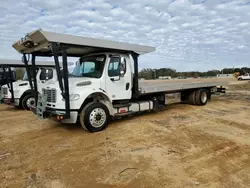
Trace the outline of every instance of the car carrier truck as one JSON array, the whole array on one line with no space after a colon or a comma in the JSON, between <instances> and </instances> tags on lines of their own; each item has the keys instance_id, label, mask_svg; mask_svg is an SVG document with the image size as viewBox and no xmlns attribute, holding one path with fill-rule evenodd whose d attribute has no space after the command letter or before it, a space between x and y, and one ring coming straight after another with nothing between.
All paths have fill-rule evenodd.
<instances>
[{"instance_id":1,"label":"car carrier truck","mask_svg":"<svg viewBox=\"0 0 250 188\"><path fill-rule=\"evenodd\" d=\"M16 81L16 73L14 69L7 70L9 69L4 66L0 64L0 105L3 101L3 96L1 94L2 92L1 87L4 85L9 84L7 83L12 82Z\"/></svg>"},{"instance_id":2,"label":"car carrier truck","mask_svg":"<svg viewBox=\"0 0 250 188\"><path fill-rule=\"evenodd\" d=\"M1 88L0 97L4 102L6 104L12 105L17 107L22 108L29 110L31 106L35 104L35 101L32 89L31 90L30 84L28 78L28 74L33 74L32 66L30 63L28 66L28 70L24 71L23 78L20 80L14 81L9 79L9 76L8 78L8 82L7 84L2 86ZM35 72L37 79L37 84L39 87L46 82L53 81L57 81L57 78L56 73L54 67L55 66L53 62L52 62L40 61L42 62L37 62L35 66ZM7 68L7 70L11 71L11 68L23 68L25 67L22 61L18 60L0 59L0 66ZM10 75L11 74L7 71L8 75Z\"/></svg>"},{"instance_id":3,"label":"car carrier truck","mask_svg":"<svg viewBox=\"0 0 250 188\"><path fill-rule=\"evenodd\" d=\"M2 85L6 85L8 82L8 80L10 76L8 70L7 71L6 67L2 66L1 65L0 63L0 88ZM16 81L16 75L15 70L11 69L11 81Z\"/></svg>"},{"instance_id":4,"label":"car carrier truck","mask_svg":"<svg viewBox=\"0 0 250 188\"><path fill-rule=\"evenodd\" d=\"M0 95L0 99L2 99L5 104L8 104L16 107L21 108L28 110L30 110L31 107L35 107L35 101L34 94L31 88L28 78L28 74L33 74L32 68L31 64L27 65L29 66L28 71L26 70L23 75L22 79L17 81L9 80L7 84L2 86L1 89ZM36 72L37 88L42 88L42 85L54 82L58 81L57 80L57 76L54 62L44 61L39 61L41 62L36 62L35 67ZM0 66L4 67L19 68L23 68L25 67L22 61L18 60L12 60L0 59ZM75 63L70 63L69 65L69 69L72 70L75 65ZM8 70L6 73L10 74L9 73ZM13 90L10 88L13 87Z\"/></svg>"},{"instance_id":5,"label":"car carrier truck","mask_svg":"<svg viewBox=\"0 0 250 188\"><path fill-rule=\"evenodd\" d=\"M28 62L27 55L30 53L32 64L35 64L36 57L43 56L53 56L58 78L58 82L47 84L42 88L42 92L39 92L35 84L33 88L36 94L37 107L32 109L35 114L41 118L50 118L65 123L76 123L78 119L82 127L88 131L95 132L103 130L108 124L111 117L116 118L144 111L160 110L161 106L168 104L169 99L178 97L180 101L194 105L204 106L210 99L212 94L218 91L224 91L222 87L217 90L217 86L227 85L217 80L213 80L204 82L181 82L175 83L171 82L139 82L138 75L138 56L155 51L155 48L148 46L83 37L44 31L40 29L25 35L21 40L14 43L13 46L17 51L23 54L24 63L27 67ZM79 57L79 62L72 74L73 75L69 75L67 69L68 57ZM63 71L59 72L59 57L62 57ZM36 77L28 77L36 83Z\"/></svg>"}]
</instances>

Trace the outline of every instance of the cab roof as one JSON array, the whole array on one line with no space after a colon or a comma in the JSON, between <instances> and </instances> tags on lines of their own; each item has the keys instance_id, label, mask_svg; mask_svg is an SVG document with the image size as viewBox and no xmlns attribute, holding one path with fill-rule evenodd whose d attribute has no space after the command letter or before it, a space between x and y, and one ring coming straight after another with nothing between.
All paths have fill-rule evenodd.
<instances>
[{"instance_id":1,"label":"cab roof","mask_svg":"<svg viewBox=\"0 0 250 188\"><path fill-rule=\"evenodd\" d=\"M20 60L3 59L0 59L0 67L4 66L15 67L25 67L25 64ZM54 67L55 65L55 63L54 62L44 61L36 61L36 65L34 66L39 67ZM30 62L29 60L28 65L31 66L31 61Z\"/></svg>"},{"instance_id":2,"label":"cab roof","mask_svg":"<svg viewBox=\"0 0 250 188\"><path fill-rule=\"evenodd\" d=\"M81 57L81 56L93 53L109 51L114 52L118 52L129 53L134 52L141 55L155 51L155 48L153 47L122 42L118 42L107 40L92 38L57 33L53 32L44 31L41 29L32 32L28 34L23 38L21 40L17 41L13 44L13 48L14 48L19 52L25 54L32 54L40 56L52 56L53 54L51 48L52 43L62 44L67 46L67 55L74 57Z\"/></svg>"}]
</instances>

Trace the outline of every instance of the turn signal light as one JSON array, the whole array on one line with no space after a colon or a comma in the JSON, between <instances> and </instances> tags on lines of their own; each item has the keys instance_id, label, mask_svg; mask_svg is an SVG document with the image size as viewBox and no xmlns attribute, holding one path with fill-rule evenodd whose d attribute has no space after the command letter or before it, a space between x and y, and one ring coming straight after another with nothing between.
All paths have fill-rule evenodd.
<instances>
[{"instance_id":1,"label":"turn signal light","mask_svg":"<svg viewBox=\"0 0 250 188\"><path fill-rule=\"evenodd\" d=\"M63 116L57 116L57 120L62 120L63 118Z\"/></svg>"}]
</instances>

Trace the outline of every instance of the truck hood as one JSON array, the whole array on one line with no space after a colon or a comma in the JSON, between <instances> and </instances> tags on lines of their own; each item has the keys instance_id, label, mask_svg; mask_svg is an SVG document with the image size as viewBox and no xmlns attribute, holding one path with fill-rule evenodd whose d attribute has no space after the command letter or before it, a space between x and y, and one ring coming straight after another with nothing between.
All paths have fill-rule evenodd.
<instances>
[{"instance_id":1,"label":"truck hood","mask_svg":"<svg viewBox=\"0 0 250 188\"><path fill-rule=\"evenodd\" d=\"M18 80L14 82L13 83L13 87L14 89L20 85L21 84L26 84L24 85L28 84L29 86L29 82L28 81ZM1 87L8 87L8 85L6 84Z\"/></svg>"},{"instance_id":2,"label":"truck hood","mask_svg":"<svg viewBox=\"0 0 250 188\"><path fill-rule=\"evenodd\" d=\"M69 87L82 86L87 86L93 84L100 84L100 79L90 78L82 78L84 77L78 78L71 78L73 77L69 78Z\"/></svg>"},{"instance_id":3,"label":"truck hood","mask_svg":"<svg viewBox=\"0 0 250 188\"><path fill-rule=\"evenodd\" d=\"M25 80L19 80L15 82L13 82L13 88L16 88L20 86L25 86L25 85L29 87L30 87L29 81L25 81L27 80L23 81ZM44 83L49 84L51 84L57 82L53 80L49 80Z\"/></svg>"},{"instance_id":4,"label":"truck hood","mask_svg":"<svg viewBox=\"0 0 250 188\"><path fill-rule=\"evenodd\" d=\"M69 88L72 88L72 91L75 87L79 87L95 85L95 86L92 87L96 87L98 85L99 88L100 86L100 79L91 78L77 77L79 78L71 77L68 80L69 84ZM45 84L44 88L59 88L59 82L49 83L49 82Z\"/></svg>"},{"instance_id":5,"label":"truck hood","mask_svg":"<svg viewBox=\"0 0 250 188\"><path fill-rule=\"evenodd\" d=\"M20 80L15 81L17 82L13 82L13 88L20 86L21 84L24 85L29 85L29 82L28 81Z\"/></svg>"}]
</instances>

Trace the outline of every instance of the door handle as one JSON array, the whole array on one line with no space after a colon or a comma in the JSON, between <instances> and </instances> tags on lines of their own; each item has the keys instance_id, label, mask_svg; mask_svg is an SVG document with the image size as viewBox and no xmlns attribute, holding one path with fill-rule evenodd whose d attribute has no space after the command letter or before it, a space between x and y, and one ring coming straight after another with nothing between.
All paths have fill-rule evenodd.
<instances>
[{"instance_id":1,"label":"door handle","mask_svg":"<svg viewBox=\"0 0 250 188\"><path fill-rule=\"evenodd\" d=\"M113 78L115 77L109 79L113 82L116 81L118 81L120 80L120 76L118 76L118 79Z\"/></svg>"}]
</instances>

